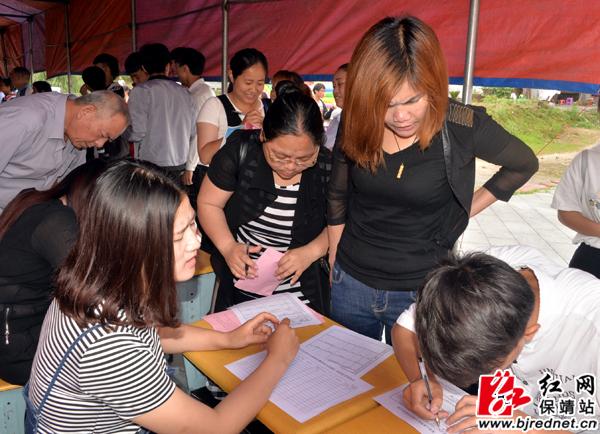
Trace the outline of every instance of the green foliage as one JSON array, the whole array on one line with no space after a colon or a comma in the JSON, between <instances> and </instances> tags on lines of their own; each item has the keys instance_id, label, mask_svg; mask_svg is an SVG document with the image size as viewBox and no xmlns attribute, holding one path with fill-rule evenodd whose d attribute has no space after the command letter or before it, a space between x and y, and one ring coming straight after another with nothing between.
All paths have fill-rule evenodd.
<instances>
[{"instance_id":1,"label":"green foliage","mask_svg":"<svg viewBox=\"0 0 600 434\"><path fill-rule=\"evenodd\" d=\"M544 154L577 151L596 142L600 136L600 122L596 110L585 110L580 107L555 107L540 103L536 100L521 99L514 101L489 95L481 103L492 117L511 133L518 137L531 147L534 152Z\"/></svg>"},{"instance_id":2,"label":"green foliage","mask_svg":"<svg viewBox=\"0 0 600 434\"><path fill-rule=\"evenodd\" d=\"M510 98L513 88L505 87L484 87L483 90L483 95L487 97L488 96L493 96L499 98Z\"/></svg>"},{"instance_id":3,"label":"green foliage","mask_svg":"<svg viewBox=\"0 0 600 434\"><path fill-rule=\"evenodd\" d=\"M52 87L60 87L62 93L68 93L68 82L67 75L56 76L49 79L45 78L47 77L46 72L40 72L38 73L34 73L33 77L33 81L44 80L49 82ZM71 76L71 93L76 95L80 95L79 91L81 87L84 83L81 75L75 75L75 74ZM117 77L117 80L121 80L125 81L126 85L131 88L132 86L131 78L127 75Z\"/></svg>"}]
</instances>

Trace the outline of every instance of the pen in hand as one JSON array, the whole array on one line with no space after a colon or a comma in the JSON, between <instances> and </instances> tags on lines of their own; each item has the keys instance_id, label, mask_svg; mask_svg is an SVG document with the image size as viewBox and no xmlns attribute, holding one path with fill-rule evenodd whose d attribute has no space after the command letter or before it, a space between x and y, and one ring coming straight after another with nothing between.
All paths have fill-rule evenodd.
<instances>
[{"instance_id":1,"label":"pen in hand","mask_svg":"<svg viewBox=\"0 0 600 434\"><path fill-rule=\"evenodd\" d=\"M424 362L421 356L418 359L418 363L421 376L424 381L427 391L428 395L428 399L430 407L431 408L433 397L432 395L428 377ZM436 413L435 417L435 421L439 429L440 424L439 417L437 413Z\"/></svg>"}]
</instances>

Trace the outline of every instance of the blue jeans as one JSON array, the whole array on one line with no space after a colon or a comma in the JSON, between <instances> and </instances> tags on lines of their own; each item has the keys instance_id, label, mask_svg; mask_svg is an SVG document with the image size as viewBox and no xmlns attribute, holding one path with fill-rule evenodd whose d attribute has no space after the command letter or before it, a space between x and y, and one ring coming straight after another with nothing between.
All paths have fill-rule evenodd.
<instances>
[{"instance_id":1,"label":"blue jeans","mask_svg":"<svg viewBox=\"0 0 600 434\"><path fill-rule=\"evenodd\" d=\"M399 315L414 302L415 291L392 291L375 289L364 284L351 276L342 269L337 261L333 267L331 297L331 315L332 319L354 331L380 341L385 327L386 342L391 345L391 330Z\"/></svg>"}]
</instances>

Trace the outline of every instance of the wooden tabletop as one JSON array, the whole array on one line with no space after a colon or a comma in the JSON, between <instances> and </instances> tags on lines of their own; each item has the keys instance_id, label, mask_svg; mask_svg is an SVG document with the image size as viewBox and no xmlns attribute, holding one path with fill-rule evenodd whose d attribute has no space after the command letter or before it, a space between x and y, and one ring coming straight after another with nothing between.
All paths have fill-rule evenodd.
<instances>
[{"instance_id":1,"label":"wooden tabletop","mask_svg":"<svg viewBox=\"0 0 600 434\"><path fill-rule=\"evenodd\" d=\"M289 433L306 434L328 432L333 428L372 410L380 406L372 398L394 388L406 382L406 378L395 358L392 354L382 363L361 378L375 387L371 390L335 406L303 423L298 422L278 407L269 401L256 417L275 433ZM254 345L243 349L195 352L185 353L186 358L225 391L229 392L240 383L239 379L226 369L225 365L261 350L259 346ZM325 323L321 325L298 328L296 332L302 342L337 323L325 318ZM199 321L193 325L207 328L211 328L207 322Z\"/></svg>"}]
</instances>

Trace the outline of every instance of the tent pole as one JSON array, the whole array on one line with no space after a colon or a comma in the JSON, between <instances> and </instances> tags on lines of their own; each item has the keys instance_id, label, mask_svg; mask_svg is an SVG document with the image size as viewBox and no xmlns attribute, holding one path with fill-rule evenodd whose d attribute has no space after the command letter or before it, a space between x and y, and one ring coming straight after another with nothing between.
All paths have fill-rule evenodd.
<instances>
[{"instance_id":1,"label":"tent pole","mask_svg":"<svg viewBox=\"0 0 600 434\"><path fill-rule=\"evenodd\" d=\"M227 67L228 45L228 19L229 5L228 0L223 0L222 7L222 66L222 94L227 94Z\"/></svg>"},{"instance_id":2,"label":"tent pole","mask_svg":"<svg viewBox=\"0 0 600 434\"><path fill-rule=\"evenodd\" d=\"M5 35L5 28L0 28L0 34L2 49L3 59L3 63L5 72L5 76L8 77L9 73L8 62L6 50Z\"/></svg>"},{"instance_id":3,"label":"tent pole","mask_svg":"<svg viewBox=\"0 0 600 434\"><path fill-rule=\"evenodd\" d=\"M66 47L67 65L67 85L68 93L71 93L71 87L72 89L71 80L71 54L70 49L71 49L70 45L71 41L68 4L64 4L65 26Z\"/></svg>"},{"instance_id":4,"label":"tent pole","mask_svg":"<svg viewBox=\"0 0 600 434\"><path fill-rule=\"evenodd\" d=\"M131 0L131 15L132 43L132 50L133 52L137 51L137 38L136 31L137 33L136 12L136 0Z\"/></svg>"},{"instance_id":5,"label":"tent pole","mask_svg":"<svg viewBox=\"0 0 600 434\"><path fill-rule=\"evenodd\" d=\"M472 100L473 80L477 34L477 30L479 10L479 0L470 0L470 5L469 24L467 40L467 49L466 53L462 99L463 103L470 104Z\"/></svg>"},{"instance_id":6,"label":"tent pole","mask_svg":"<svg viewBox=\"0 0 600 434\"><path fill-rule=\"evenodd\" d=\"M31 16L27 19L28 23L29 45L29 61L31 74L30 75L30 82L33 83L34 66L33 51L33 17Z\"/></svg>"}]
</instances>

